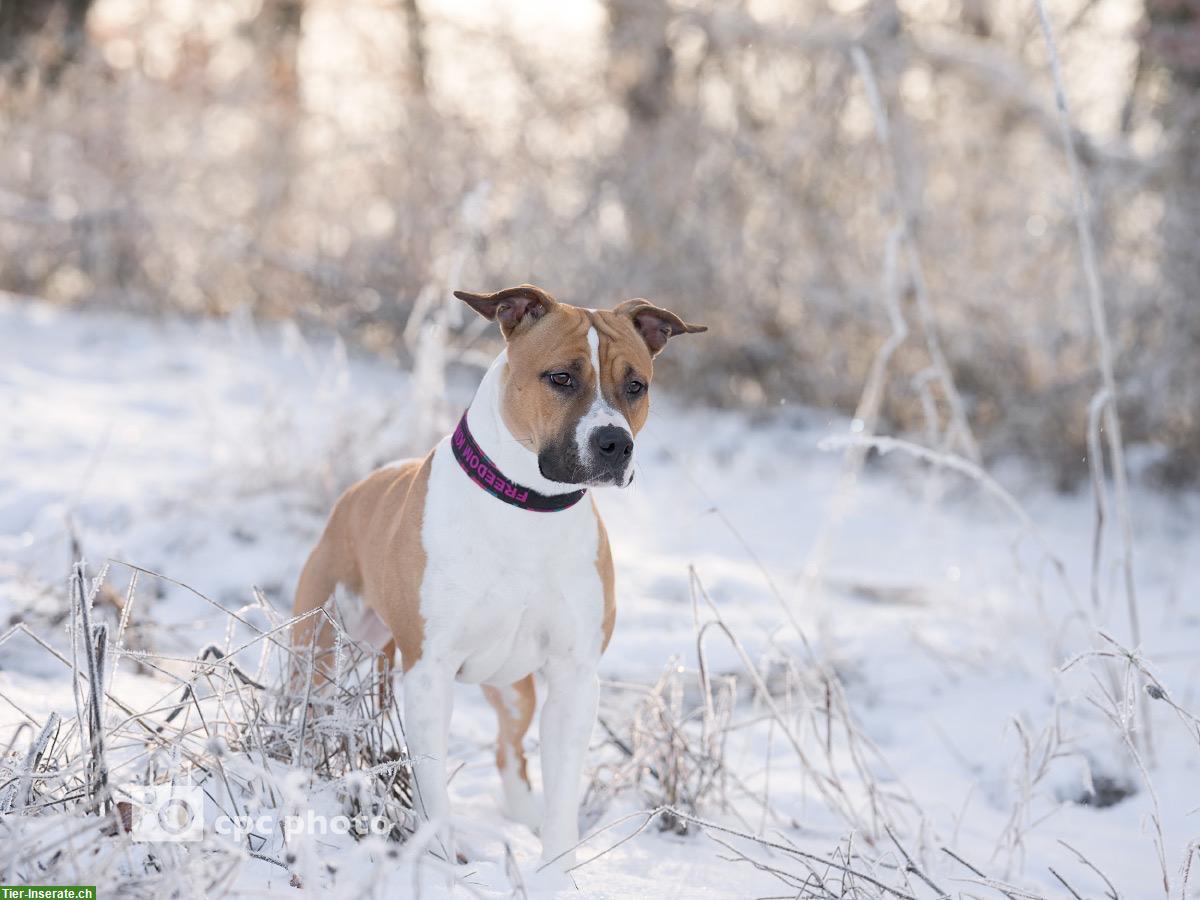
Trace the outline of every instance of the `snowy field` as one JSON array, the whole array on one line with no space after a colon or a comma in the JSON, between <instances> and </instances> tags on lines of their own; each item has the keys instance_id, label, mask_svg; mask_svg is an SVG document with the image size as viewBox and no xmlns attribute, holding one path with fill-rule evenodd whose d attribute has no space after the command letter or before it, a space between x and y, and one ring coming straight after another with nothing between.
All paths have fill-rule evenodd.
<instances>
[{"instance_id":1,"label":"snowy field","mask_svg":"<svg viewBox=\"0 0 1200 900\"><path fill-rule=\"evenodd\" d=\"M1119 531L1110 505L1093 578L1096 512L1092 495L1055 496L1016 466L995 472L1016 508L969 476L914 460L900 448L869 461L857 480L844 451L821 443L852 432L851 422L783 404L771 417L675 408L660 395L639 446L639 474L630 490L598 493L618 566L618 623L603 665L602 723L593 735L581 862L573 875L581 897L1010 896L1161 897L1200 897L1200 875L1187 884L1188 857L1200 830L1200 649L1200 497L1134 490L1134 564L1142 647L1132 656ZM0 869L6 883L41 880L163 896L163 872L180 871L197 893L296 896L289 883L320 884L323 896L519 896L537 861L537 837L500 816L493 760L494 722L477 689L460 685L453 726L451 794L463 829L473 833L480 856L451 868L408 846L329 835L286 848L276 833L250 844L217 835L156 851L103 832L103 819L61 805L5 814L5 791L52 711L77 728L79 696L72 688L69 575L76 548L103 583L90 615L110 625L108 726L138 710L161 724L202 648L236 649L250 634L287 617L297 573L335 496L373 466L409 453L428 403L406 374L380 362L350 358L334 343L240 321L161 322L0 302L0 793ZM337 789L282 761L260 761L289 803L336 803ZM144 750L127 741L108 747L115 782L145 765ZM441 416L464 407L479 373L455 372ZM668 804L728 832L659 815L625 843L655 807ZM32 778L31 798L54 795L54 773ZM259 646L238 657L249 672L259 666ZM128 599L124 628L109 595ZM156 771L187 768L178 755Z\"/></svg>"}]
</instances>

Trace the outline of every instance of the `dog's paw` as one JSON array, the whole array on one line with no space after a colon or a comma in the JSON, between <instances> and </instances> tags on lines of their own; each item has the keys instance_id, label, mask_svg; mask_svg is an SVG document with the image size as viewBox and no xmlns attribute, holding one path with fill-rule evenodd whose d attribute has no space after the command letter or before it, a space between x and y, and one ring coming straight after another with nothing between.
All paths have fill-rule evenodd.
<instances>
[{"instance_id":1,"label":"dog's paw","mask_svg":"<svg viewBox=\"0 0 1200 900\"><path fill-rule=\"evenodd\" d=\"M460 865L464 865L487 860L488 856L478 844L466 838L461 834L455 833L452 838L453 846L453 861Z\"/></svg>"},{"instance_id":2,"label":"dog's paw","mask_svg":"<svg viewBox=\"0 0 1200 900\"><path fill-rule=\"evenodd\" d=\"M577 886L570 872L566 871L567 865L561 860L554 863L546 864L540 863L524 875L524 886L529 894L546 894L575 890Z\"/></svg>"},{"instance_id":3,"label":"dog's paw","mask_svg":"<svg viewBox=\"0 0 1200 900\"><path fill-rule=\"evenodd\" d=\"M532 791L522 786L523 790L514 790L506 791L501 800L501 812L508 820L524 825L529 828L537 835L540 831L543 815L541 801Z\"/></svg>"}]
</instances>

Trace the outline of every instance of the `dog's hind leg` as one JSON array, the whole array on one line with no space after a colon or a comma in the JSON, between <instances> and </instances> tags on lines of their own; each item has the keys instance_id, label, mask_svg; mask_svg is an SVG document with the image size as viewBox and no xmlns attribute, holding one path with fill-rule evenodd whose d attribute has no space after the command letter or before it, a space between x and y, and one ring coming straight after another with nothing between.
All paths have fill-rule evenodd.
<instances>
[{"instance_id":1,"label":"dog's hind leg","mask_svg":"<svg viewBox=\"0 0 1200 900\"><path fill-rule=\"evenodd\" d=\"M332 663L331 649L334 639L334 629L320 610L340 584L356 591L358 587L356 573L345 570L347 565L353 565L343 555L334 552L338 522L336 508L321 538L311 552L301 574L296 591L293 609L294 616L310 615L292 626L292 646L296 654L292 659L292 683L301 691L308 676L310 648L313 656L312 665L314 688L324 683Z\"/></svg>"},{"instance_id":2,"label":"dog's hind leg","mask_svg":"<svg viewBox=\"0 0 1200 900\"><path fill-rule=\"evenodd\" d=\"M533 718L536 702L533 674L507 687L482 686L485 696L496 712L499 728L496 757L504 794L505 813L509 818L522 823L536 831L541 825L541 812L531 789L523 740Z\"/></svg>"}]
</instances>

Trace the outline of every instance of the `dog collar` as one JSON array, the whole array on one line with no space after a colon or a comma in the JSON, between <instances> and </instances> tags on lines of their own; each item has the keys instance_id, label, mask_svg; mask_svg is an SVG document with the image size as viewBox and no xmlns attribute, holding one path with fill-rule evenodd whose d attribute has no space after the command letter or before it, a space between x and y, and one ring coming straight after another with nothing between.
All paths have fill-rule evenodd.
<instances>
[{"instance_id":1,"label":"dog collar","mask_svg":"<svg viewBox=\"0 0 1200 900\"><path fill-rule=\"evenodd\" d=\"M452 435L451 444L454 457L468 477L481 488L499 500L523 509L540 512L551 512L564 510L573 506L586 494L586 488L562 494L547 495L511 481L501 473L495 464L481 449L471 433L467 423L467 415L465 411Z\"/></svg>"}]
</instances>

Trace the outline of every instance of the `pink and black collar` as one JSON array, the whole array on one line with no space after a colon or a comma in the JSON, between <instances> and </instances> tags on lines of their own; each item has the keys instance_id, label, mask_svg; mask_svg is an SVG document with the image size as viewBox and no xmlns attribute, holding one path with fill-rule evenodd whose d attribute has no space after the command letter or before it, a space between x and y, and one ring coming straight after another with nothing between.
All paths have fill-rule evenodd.
<instances>
[{"instance_id":1,"label":"pink and black collar","mask_svg":"<svg viewBox=\"0 0 1200 900\"><path fill-rule=\"evenodd\" d=\"M465 411L451 439L453 455L469 478L481 488L499 500L523 509L540 512L551 512L564 510L573 506L586 494L586 488L562 494L547 495L513 482L501 473L495 464L481 449L471 433L467 423L467 415Z\"/></svg>"}]
</instances>

